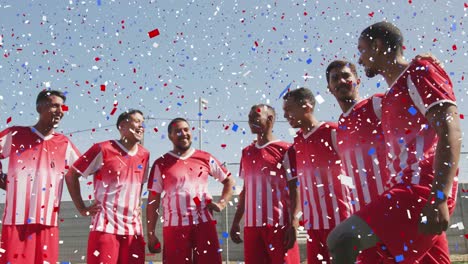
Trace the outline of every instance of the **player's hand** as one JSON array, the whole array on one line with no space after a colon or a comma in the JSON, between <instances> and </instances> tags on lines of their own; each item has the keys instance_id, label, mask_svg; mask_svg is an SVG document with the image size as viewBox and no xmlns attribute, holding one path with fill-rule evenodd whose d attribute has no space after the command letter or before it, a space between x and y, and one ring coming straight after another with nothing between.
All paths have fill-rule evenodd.
<instances>
[{"instance_id":1,"label":"player's hand","mask_svg":"<svg viewBox=\"0 0 468 264\"><path fill-rule=\"evenodd\" d=\"M80 210L79 211L82 216L93 216L97 214L101 209L101 204L95 201L93 201L95 202L91 205Z\"/></svg>"},{"instance_id":2,"label":"player's hand","mask_svg":"<svg viewBox=\"0 0 468 264\"><path fill-rule=\"evenodd\" d=\"M155 234L153 233L148 235L148 250L152 253L161 253L161 244L159 240Z\"/></svg>"},{"instance_id":3,"label":"player's hand","mask_svg":"<svg viewBox=\"0 0 468 264\"><path fill-rule=\"evenodd\" d=\"M212 202L207 204L207 208L210 212L212 215L214 210L216 212L220 212L224 209L225 205L221 203Z\"/></svg>"},{"instance_id":4,"label":"player's hand","mask_svg":"<svg viewBox=\"0 0 468 264\"><path fill-rule=\"evenodd\" d=\"M421 215L419 226L419 232L425 234L435 234L439 235L443 233L442 232L447 230L449 224L450 216L448 206L446 200L441 200L431 201L434 200L430 198L422 210Z\"/></svg>"},{"instance_id":5,"label":"player's hand","mask_svg":"<svg viewBox=\"0 0 468 264\"><path fill-rule=\"evenodd\" d=\"M240 236L240 225L235 223L233 223L231 227L230 234L231 239L234 243L238 244L243 242L243 241Z\"/></svg>"},{"instance_id":6,"label":"player's hand","mask_svg":"<svg viewBox=\"0 0 468 264\"><path fill-rule=\"evenodd\" d=\"M285 231L284 242L285 249L288 250L292 248L293 248L297 238L297 234L296 230L297 229L292 226L288 226Z\"/></svg>"},{"instance_id":7,"label":"player's hand","mask_svg":"<svg viewBox=\"0 0 468 264\"><path fill-rule=\"evenodd\" d=\"M442 67L444 66L442 62L437 59L433 54L429 53L421 53L423 54L419 54L413 59L416 60L425 59L429 59L433 61L436 64Z\"/></svg>"}]
</instances>

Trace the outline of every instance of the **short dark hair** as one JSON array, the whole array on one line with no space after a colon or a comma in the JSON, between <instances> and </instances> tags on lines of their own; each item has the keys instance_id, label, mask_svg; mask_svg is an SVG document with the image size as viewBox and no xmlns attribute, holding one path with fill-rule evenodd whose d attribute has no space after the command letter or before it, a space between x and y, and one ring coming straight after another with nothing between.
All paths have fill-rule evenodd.
<instances>
[{"instance_id":1,"label":"short dark hair","mask_svg":"<svg viewBox=\"0 0 468 264\"><path fill-rule=\"evenodd\" d=\"M172 129L175 123L181 122L185 122L185 123L189 124L189 123L186 119L179 117L172 119L169 124L168 127L168 133L169 135L172 131Z\"/></svg>"},{"instance_id":2,"label":"short dark hair","mask_svg":"<svg viewBox=\"0 0 468 264\"><path fill-rule=\"evenodd\" d=\"M330 72L334 69L340 69L345 67L349 67L351 71L355 76L357 78L358 78L357 69L356 71L356 66L352 63L348 61L342 60L335 60L331 62L326 69L326 75L327 85L330 81Z\"/></svg>"},{"instance_id":3,"label":"short dark hair","mask_svg":"<svg viewBox=\"0 0 468 264\"><path fill-rule=\"evenodd\" d=\"M128 120L130 116L136 113L138 113L142 115L143 117L143 112L139 110L135 109L130 109L120 114L117 120L117 121L116 125L118 129L121 122L125 120Z\"/></svg>"},{"instance_id":4,"label":"short dark hair","mask_svg":"<svg viewBox=\"0 0 468 264\"><path fill-rule=\"evenodd\" d=\"M376 39L380 39L386 46L386 48L398 53L403 54L403 42L404 38L400 30L396 26L391 23L384 21L373 24L370 26L363 30L360 36L361 39L365 39L371 42L375 41Z\"/></svg>"},{"instance_id":5,"label":"short dark hair","mask_svg":"<svg viewBox=\"0 0 468 264\"><path fill-rule=\"evenodd\" d=\"M270 105L261 103L262 104L257 104L252 106L251 109L251 111L255 109L262 108L267 108L267 110L273 115L274 121L276 118L276 114L275 109L271 106Z\"/></svg>"},{"instance_id":6,"label":"short dark hair","mask_svg":"<svg viewBox=\"0 0 468 264\"><path fill-rule=\"evenodd\" d=\"M62 98L62 99L65 104L66 98L66 97L64 93L60 91L56 90L42 90L37 96L36 102L36 106L41 104L47 101L47 99L51 96L56 96Z\"/></svg>"},{"instance_id":7,"label":"short dark hair","mask_svg":"<svg viewBox=\"0 0 468 264\"><path fill-rule=\"evenodd\" d=\"M315 106L315 98L312 93L308 88L302 87L297 89L289 91L283 96L283 100L288 100L292 98L295 102L302 103L306 102L310 103L314 108Z\"/></svg>"}]
</instances>

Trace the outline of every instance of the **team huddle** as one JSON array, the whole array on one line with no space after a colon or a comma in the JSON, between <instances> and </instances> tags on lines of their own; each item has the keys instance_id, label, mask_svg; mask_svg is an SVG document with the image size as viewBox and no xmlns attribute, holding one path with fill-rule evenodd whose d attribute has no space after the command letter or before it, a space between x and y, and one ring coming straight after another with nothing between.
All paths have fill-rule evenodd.
<instances>
[{"instance_id":1,"label":"team huddle","mask_svg":"<svg viewBox=\"0 0 468 264\"><path fill-rule=\"evenodd\" d=\"M252 105L248 118L249 127L257 139L242 150L239 174L244 183L230 231L231 239L236 243L244 242L244 259L246 263L300 263L300 255L296 238L299 227L307 230L307 263L450 263L448 244L445 233L455 206L458 166L462 137L451 79L432 56L419 56L408 63L403 56L403 37L399 29L387 22L379 22L368 27L361 33L358 44L359 64L363 66L367 77L382 76L388 85L387 92L362 99L359 94L360 81L355 64L342 60L332 61L325 70L328 91L335 97L342 112L337 122L320 122L315 116L316 103L312 92L306 88L291 89L283 96L283 113L291 127L299 129L292 144L279 140L272 134L277 112L269 104ZM168 124L168 136L174 148L150 163L150 153L141 144L144 132L144 114L138 110L129 110L119 116L116 123L121 139L96 143L82 155L67 137L55 131L64 114L65 95L61 91L45 90L39 93L35 105L40 118L33 127L12 126L0 132L0 159L9 158L8 173L1 176L0 187L7 192L2 224L0 263L56 263L58 259L59 240L58 217L64 180L79 214L92 217L87 252L87 263L144 263L146 245L151 253L163 253L163 263L221 263L221 252L213 212L221 212L230 201L235 183L231 174L215 156L192 147L191 127L186 119L176 117ZM94 202L89 206L83 201L79 179L93 174ZM219 200L214 200L207 190L210 176L224 185ZM147 183L149 192L144 223L141 214L142 187ZM157 222L162 222L163 244L156 235ZM146 223L146 243L142 224ZM244 229L239 228L244 217Z\"/></svg>"}]
</instances>

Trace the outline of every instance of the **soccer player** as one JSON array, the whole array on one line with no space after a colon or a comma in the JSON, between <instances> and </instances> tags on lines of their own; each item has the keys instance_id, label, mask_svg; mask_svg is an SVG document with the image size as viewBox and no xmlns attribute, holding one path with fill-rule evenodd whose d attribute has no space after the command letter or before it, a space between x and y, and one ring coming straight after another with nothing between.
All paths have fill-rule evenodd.
<instances>
[{"instance_id":1,"label":"soccer player","mask_svg":"<svg viewBox=\"0 0 468 264\"><path fill-rule=\"evenodd\" d=\"M386 166L386 157L385 144L380 120L381 118L381 100L384 94L376 94L366 99L362 99L359 95L360 80L358 77L355 65L347 61L335 60L329 64L326 70L326 78L329 90L336 99L343 112L339 117L337 133L338 152L341 158L346 175L352 177L355 187L352 191L352 201L355 211L359 211L363 207L382 194L385 189L385 185L389 178Z\"/></svg>"},{"instance_id":2,"label":"soccer player","mask_svg":"<svg viewBox=\"0 0 468 264\"><path fill-rule=\"evenodd\" d=\"M337 127L336 123L328 122L320 122L314 117L315 99L310 90L306 88L300 88L288 92L283 98L283 104L284 116L293 128L300 128L295 137L293 147L295 151L290 151L293 176L297 178L303 211L303 225L308 230L307 251L308 263L321 263L325 261L329 264L329 256L326 241L329 232L352 213L350 202L348 186L349 177L342 175L341 161L337 153L336 131Z\"/></svg>"},{"instance_id":3,"label":"soccer player","mask_svg":"<svg viewBox=\"0 0 468 264\"><path fill-rule=\"evenodd\" d=\"M367 76L372 77L382 75L390 87L382 99L382 124L389 161L391 187L378 198L337 227L330 235L328 244L335 263L350 263L354 261L358 251L382 243L388 257L399 263L417 263L431 251L432 261L425 260L425 263L450 263L448 248L444 231L447 229L450 216L454 209L457 186L456 177L461 144L461 133L457 109L451 81L445 71L431 59L413 60L410 64L403 59L403 37L399 29L389 22L379 22L368 27L361 33L358 44L360 53L359 63L363 65Z\"/></svg>"},{"instance_id":4,"label":"soccer player","mask_svg":"<svg viewBox=\"0 0 468 264\"><path fill-rule=\"evenodd\" d=\"M39 121L33 126L29 127L13 126L0 132L0 159L9 158L8 171L6 178L6 199L2 225L0 263L54 263L58 262L59 239L58 217L64 176L68 168L79 156L79 151L67 137L55 131L64 115L64 105L66 97L61 91L51 90L43 90L38 94L36 102L36 109L39 114Z\"/></svg>"},{"instance_id":5,"label":"soccer player","mask_svg":"<svg viewBox=\"0 0 468 264\"><path fill-rule=\"evenodd\" d=\"M82 216L92 216L92 223L88 241L87 256L87 263L144 263L145 257L145 245L141 217L141 190L148 177L149 152L138 143L143 139L144 129L144 120L143 113L138 110L129 110L119 115L116 125L120 133L120 139L106 141L95 144L73 164L73 167L66 176L66 183L72 199L76 207ZM92 174L94 175L94 194L95 200L93 204L86 206L81 196L79 180L80 176L86 177Z\"/></svg>"},{"instance_id":6,"label":"soccer player","mask_svg":"<svg viewBox=\"0 0 468 264\"><path fill-rule=\"evenodd\" d=\"M299 250L296 241L296 229L299 225L298 219L294 215L300 212L300 201L297 192L296 180L291 180L290 163L288 155L290 144L276 139L272 132L276 116L275 110L271 106L262 104L252 106L249 115L249 125L252 133L257 135L257 140L243 149L240 164L240 176L244 181L244 187L239 196L239 201L236 213L232 224L230 233L232 240L236 243L241 243L240 232L240 223L245 211L244 238L244 259L246 264L253 263L300 263Z\"/></svg>"},{"instance_id":7,"label":"soccer player","mask_svg":"<svg viewBox=\"0 0 468 264\"><path fill-rule=\"evenodd\" d=\"M175 118L168 124L168 136L173 145L173 149L162 156L155 161L151 170L148 185L149 195L147 209L147 223L148 247L150 252L157 253L161 252L161 244L155 234L156 223L159 215L159 208L162 198L162 206L164 210L163 223L163 263L177 264L182 263L221 263L221 256L215 222L212 215L212 211L219 212L225 208L232 195L234 183L230 174L217 159L208 153L191 147L192 141L191 129L187 120L180 118ZM213 201L211 196L208 192L208 176L213 177L224 185L221 196L219 201ZM164 190L165 196L160 196Z\"/></svg>"}]
</instances>

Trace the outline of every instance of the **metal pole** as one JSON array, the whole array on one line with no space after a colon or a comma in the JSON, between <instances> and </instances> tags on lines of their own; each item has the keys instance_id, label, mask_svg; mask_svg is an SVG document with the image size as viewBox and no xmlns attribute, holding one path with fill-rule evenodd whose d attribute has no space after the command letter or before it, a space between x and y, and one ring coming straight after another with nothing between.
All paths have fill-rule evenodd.
<instances>
[{"instance_id":1,"label":"metal pole","mask_svg":"<svg viewBox=\"0 0 468 264\"><path fill-rule=\"evenodd\" d=\"M199 120L199 127L198 132L199 136L198 140L199 146L200 151L202 148L202 99L203 98L199 97L199 114L198 112Z\"/></svg>"}]
</instances>

